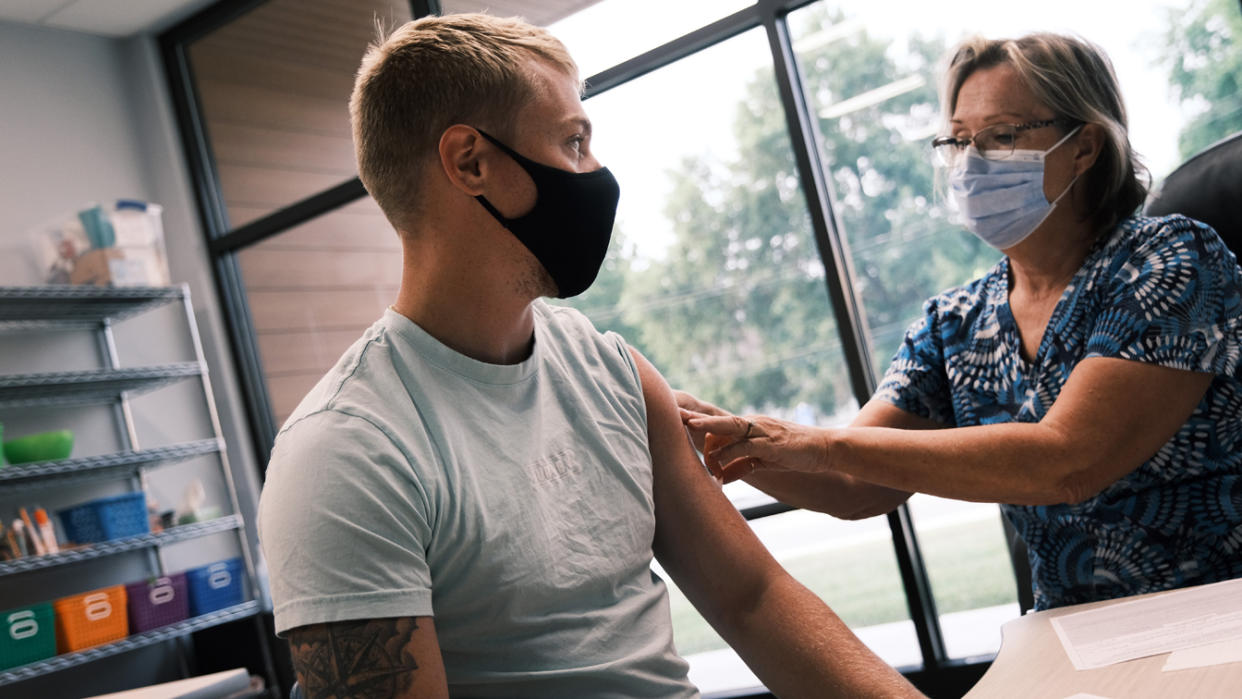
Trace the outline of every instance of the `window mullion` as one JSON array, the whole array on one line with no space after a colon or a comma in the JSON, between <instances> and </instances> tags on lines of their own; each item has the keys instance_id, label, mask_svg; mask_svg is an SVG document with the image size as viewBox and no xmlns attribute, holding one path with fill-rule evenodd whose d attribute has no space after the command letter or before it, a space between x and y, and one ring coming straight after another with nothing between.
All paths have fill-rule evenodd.
<instances>
[{"instance_id":1,"label":"window mullion","mask_svg":"<svg viewBox=\"0 0 1242 699\"><path fill-rule=\"evenodd\" d=\"M865 318L859 301L853 293L852 272L848 248L833 212L831 194L824 173L816 119L808 105L786 21L787 3L780 0L760 0L759 5L771 50L781 99L817 246L826 271L826 281L855 396L860 405L868 400L876 385L872 369ZM947 656L929 581L908 508L904 504L887 516L910 612L926 668L941 667Z\"/></svg>"}]
</instances>

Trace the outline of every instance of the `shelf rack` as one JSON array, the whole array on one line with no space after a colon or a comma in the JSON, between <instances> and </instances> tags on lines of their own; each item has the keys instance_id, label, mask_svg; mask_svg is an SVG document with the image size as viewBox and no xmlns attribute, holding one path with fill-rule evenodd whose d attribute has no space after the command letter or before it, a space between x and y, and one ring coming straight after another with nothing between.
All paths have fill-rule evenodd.
<instances>
[{"instance_id":1,"label":"shelf rack","mask_svg":"<svg viewBox=\"0 0 1242 699\"><path fill-rule=\"evenodd\" d=\"M25 408L32 407L86 405L113 401L124 395L130 397L154 390L165 385L204 374L201 365L193 361L149 367L42 373L0 376L0 408Z\"/></svg>"},{"instance_id":2,"label":"shelf rack","mask_svg":"<svg viewBox=\"0 0 1242 699\"><path fill-rule=\"evenodd\" d=\"M31 556L0 563L0 580L7 581L23 573L104 558L132 551L146 551L152 575L165 575L162 546L228 531L235 531L245 568L245 603L82 651L64 654L0 672L0 686L38 677L139 648L181 639L194 631L246 618L253 618L269 683L275 676L261 618L262 598L216 409L187 285L164 288L106 288L74 286L0 287L0 334L74 330L93 331L102 368L86 370L0 375L0 410L45 407L110 404L121 445L115 453L0 468L0 495L10 495L20 490L53 487L72 481L103 479L128 480L133 488L143 488L146 468L182 462L204 455L214 455L225 481L232 513L219 518L40 556ZM189 378L199 381L213 438L145 449L140 446L130 398ZM122 368L113 334L115 322L169 303L180 304L195 361ZM183 673L188 671L184 645L176 643Z\"/></svg>"},{"instance_id":3,"label":"shelf rack","mask_svg":"<svg viewBox=\"0 0 1242 699\"><path fill-rule=\"evenodd\" d=\"M260 610L258 602L252 600L240 604L149 631L129 636L117 641L79 651L55 656L51 658L0 672L0 686L18 682L151 645L182 637L188 634L222 624L255 616Z\"/></svg>"},{"instance_id":4,"label":"shelf rack","mask_svg":"<svg viewBox=\"0 0 1242 699\"><path fill-rule=\"evenodd\" d=\"M185 292L179 287L143 287L109 288L86 286L53 285L37 287L0 287L0 330L37 330L57 328L90 327L107 319L114 321L135 315L157 306L182 299Z\"/></svg>"},{"instance_id":5,"label":"shelf rack","mask_svg":"<svg viewBox=\"0 0 1242 699\"><path fill-rule=\"evenodd\" d=\"M0 468L0 487L17 489L59 486L67 482L134 475L142 468L178 463L195 457L222 452L224 447L220 439L206 439L167 446L93 456L9 466Z\"/></svg>"},{"instance_id":6,"label":"shelf rack","mask_svg":"<svg viewBox=\"0 0 1242 699\"><path fill-rule=\"evenodd\" d=\"M140 549L169 544L240 528L242 524L242 518L235 514L207 521L174 527L161 532L149 533L116 539L62 551L58 553L24 557L0 563L0 577L51 567L80 562Z\"/></svg>"}]
</instances>

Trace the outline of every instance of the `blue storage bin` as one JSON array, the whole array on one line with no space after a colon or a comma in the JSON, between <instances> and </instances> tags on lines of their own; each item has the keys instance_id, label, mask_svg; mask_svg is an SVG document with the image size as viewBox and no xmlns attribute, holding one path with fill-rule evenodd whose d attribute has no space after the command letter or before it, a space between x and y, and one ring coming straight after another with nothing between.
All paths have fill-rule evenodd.
<instances>
[{"instance_id":1,"label":"blue storage bin","mask_svg":"<svg viewBox=\"0 0 1242 699\"><path fill-rule=\"evenodd\" d=\"M149 522L144 491L96 499L58 512L67 537L70 541L78 543L93 543L149 533Z\"/></svg>"},{"instance_id":2,"label":"blue storage bin","mask_svg":"<svg viewBox=\"0 0 1242 699\"><path fill-rule=\"evenodd\" d=\"M189 590L190 616L197 616L241 603L243 599L243 566L241 558L232 558L186 571L186 578Z\"/></svg>"}]
</instances>

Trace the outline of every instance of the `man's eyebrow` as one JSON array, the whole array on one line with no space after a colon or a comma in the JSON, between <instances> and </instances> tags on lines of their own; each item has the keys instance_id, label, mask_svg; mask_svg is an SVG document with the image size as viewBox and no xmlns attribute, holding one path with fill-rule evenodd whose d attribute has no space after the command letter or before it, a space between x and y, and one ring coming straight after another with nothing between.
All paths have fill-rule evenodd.
<instances>
[{"instance_id":1,"label":"man's eyebrow","mask_svg":"<svg viewBox=\"0 0 1242 699\"><path fill-rule=\"evenodd\" d=\"M572 117L565 120L565 124L581 130L586 135L591 135L592 131L592 124L590 120L584 117Z\"/></svg>"}]
</instances>

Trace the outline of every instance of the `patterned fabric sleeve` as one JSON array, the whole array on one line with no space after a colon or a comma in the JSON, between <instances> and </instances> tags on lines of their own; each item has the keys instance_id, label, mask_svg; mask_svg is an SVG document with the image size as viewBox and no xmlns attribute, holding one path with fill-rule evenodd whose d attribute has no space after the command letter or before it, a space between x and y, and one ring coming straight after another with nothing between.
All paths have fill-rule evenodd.
<instances>
[{"instance_id":1,"label":"patterned fabric sleeve","mask_svg":"<svg viewBox=\"0 0 1242 699\"><path fill-rule=\"evenodd\" d=\"M1089 336L1084 357L1115 357L1188 370L1236 376L1242 354L1242 281L1236 259L1209 226L1181 216L1146 220L1136 233L1140 240L1106 283L1104 307Z\"/></svg>"},{"instance_id":2,"label":"patterned fabric sleeve","mask_svg":"<svg viewBox=\"0 0 1242 699\"><path fill-rule=\"evenodd\" d=\"M936 333L936 299L924 303L924 314L908 328L901 344L872 400L883 400L904 411L948 425L955 425L949 382L946 374L942 343Z\"/></svg>"}]
</instances>

